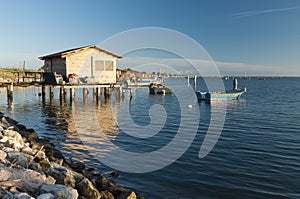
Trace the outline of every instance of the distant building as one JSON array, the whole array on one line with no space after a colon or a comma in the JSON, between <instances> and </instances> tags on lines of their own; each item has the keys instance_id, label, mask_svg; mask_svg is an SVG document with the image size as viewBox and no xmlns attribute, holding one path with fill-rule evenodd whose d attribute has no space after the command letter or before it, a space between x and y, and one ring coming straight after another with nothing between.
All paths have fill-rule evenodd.
<instances>
[{"instance_id":1,"label":"distant building","mask_svg":"<svg viewBox=\"0 0 300 199\"><path fill-rule=\"evenodd\" d=\"M57 83L57 78L55 77L60 77L67 82L72 79L78 78L78 83L106 84L116 84L116 63L118 59L123 58L118 55L108 51L95 45L91 45L89 46L81 47L58 52L43 56L39 57L39 59L44 60L44 78L46 83Z\"/></svg>"}]
</instances>

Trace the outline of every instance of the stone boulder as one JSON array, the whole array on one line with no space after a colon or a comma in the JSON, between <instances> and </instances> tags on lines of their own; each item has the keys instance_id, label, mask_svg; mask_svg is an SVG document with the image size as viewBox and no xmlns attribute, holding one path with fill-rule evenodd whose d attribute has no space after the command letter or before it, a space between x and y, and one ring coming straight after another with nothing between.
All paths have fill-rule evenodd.
<instances>
[{"instance_id":1,"label":"stone boulder","mask_svg":"<svg viewBox=\"0 0 300 199\"><path fill-rule=\"evenodd\" d=\"M135 192L131 191L126 191L124 192L123 192L119 195L115 198L117 199L136 199L137 198Z\"/></svg>"},{"instance_id":2,"label":"stone boulder","mask_svg":"<svg viewBox=\"0 0 300 199\"><path fill-rule=\"evenodd\" d=\"M50 193L45 193L47 194L42 194L37 197L37 199L55 199L55 196L54 195Z\"/></svg>"},{"instance_id":3,"label":"stone boulder","mask_svg":"<svg viewBox=\"0 0 300 199\"><path fill-rule=\"evenodd\" d=\"M14 199L35 199L29 195L27 194L29 193L18 193L14 194Z\"/></svg>"},{"instance_id":4,"label":"stone boulder","mask_svg":"<svg viewBox=\"0 0 300 199\"><path fill-rule=\"evenodd\" d=\"M74 189L70 187L62 185L56 184L43 184L40 189L41 192L44 193L50 193L54 195L59 199L76 199L78 198L78 194L77 190Z\"/></svg>"},{"instance_id":5,"label":"stone boulder","mask_svg":"<svg viewBox=\"0 0 300 199\"><path fill-rule=\"evenodd\" d=\"M0 151L0 160L4 160L7 156L7 153L1 150Z\"/></svg>"},{"instance_id":6,"label":"stone boulder","mask_svg":"<svg viewBox=\"0 0 300 199\"><path fill-rule=\"evenodd\" d=\"M124 187L117 185L112 187L111 186L108 190L116 197L114 198L121 199L136 199L136 194L132 191Z\"/></svg>"},{"instance_id":7,"label":"stone boulder","mask_svg":"<svg viewBox=\"0 0 300 199\"><path fill-rule=\"evenodd\" d=\"M57 184L60 184L68 186L75 188L76 184L82 180L83 178L83 176L82 175L71 170L63 166L61 166L55 163L51 163L51 166L48 172L48 175L52 176L56 181Z\"/></svg>"},{"instance_id":8,"label":"stone boulder","mask_svg":"<svg viewBox=\"0 0 300 199\"><path fill-rule=\"evenodd\" d=\"M46 176L39 173L35 171L27 169L17 169L5 167L0 167L0 174L1 172L0 179L0 186L5 187L17 187L28 192L35 192L46 180Z\"/></svg>"},{"instance_id":9,"label":"stone boulder","mask_svg":"<svg viewBox=\"0 0 300 199\"><path fill-rule=\"evenodd\" d=\"M98 191L94 186L88 179L85 178L83 179L77 184L76 183L76 187L75 187L78 191L79 195L85 197L85 198L94 199L99 199L101 197Z\"/></svg>"},{"instance_id":10,"label":"stone boulder","mask_svg":"<svg viewBox=\"0 0 300 199\"><path fill-rule=\"evenodd\" d=\"M23 139L21 135L21 134L16 131L12 130L5 130L2 132L4 136L7 136L16 141L21 142L23 143Z\"/></svg>"},{"instance_id":11,"label":"stone boulder","mask_svg":"<svg viewBox=\"0 0 300 199\"><path fill-rule=\"evenodd\" d=\"M28 160L26 156L25 155L25 154L18 152L8 152L7 154L7 158L10 162L14 163L23 167L27 167L28 163Z\"/></svg>"},{"instance_id":12,"label":"stone boulder","mask_svg":"<svg viewBox=\"0 0 300 199\"><path fill-rule=\"evenodd\" d=\"M107 190L111 187L115 186L116 184L115 182L106 178L102 175L99 175L94 181L94 183L99 191L102 191Z\"/></svg>"},{"instance_id":13,"label":"stone boulder","mask_svg":"<svg viewBox=\"0 0 300 199\"><path fill-rule=\"evenodd\" d=\"M8 137L7 141L4 143L4 146L7 147L12 148L16 151L20 151L20 149L24 147L24 143L19 141L14 140Z\"/></svg>"},{"instance_id":14,"label":"stone boulder","mask_svg":"<svg viewBox=\"0 0 300 199\"><path fill-rule=\"evenodd\" d=\"M44 159L40 161L39 160L39 164L43 172L48 173L51 168L51 164L47 158Z\"/></svg>"},{"instance_id":15,"label":"stone boulder","mask_svg":"<svg viewBox=\"0 0 300 199\"><path fill-rule=\"evenodd\" d=\"M115 198L112 193L107 190L103 191L101 191L99 192L101 197L101 199L115 199Z\"/></svg>"},{"instance_id":16,"label":"stone boulder","mask_svg":"<svg viewBox=\"0 0 300 199\"><path fill-rule=\"evenodd\" d=\"M29 155L34 155L34 150L33 150L29 147L26 147L22 148L21 152Z\"/></svg>"}]
</instances>

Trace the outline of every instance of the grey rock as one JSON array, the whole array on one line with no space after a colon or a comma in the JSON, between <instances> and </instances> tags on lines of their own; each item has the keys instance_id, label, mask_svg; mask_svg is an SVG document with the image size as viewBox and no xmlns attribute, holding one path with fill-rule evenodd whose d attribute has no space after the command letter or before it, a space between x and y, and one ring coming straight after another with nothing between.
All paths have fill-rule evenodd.
<instances>
[{"instance_id":1,"label":"grey rock","mask_svg":"<svg viewBox=\"0 0 300 199\"><path fill-rule=\"evenodd\" d=\"M21 151L26 154L30 155L34 155L34 151L29 147L24 147Z\"/></svg>"},{"instance_id":2,"label":"grey rock","mask_svg":"<svg viewBox=\"0 0 300 199\"><path fill-rule=\"evenodd\" d=\"M107 190L99 192L101 197L101 199L115 199L112 193Z\"/></svg>"},{"instance_id":3,"label":"grey rock","mask_svg":"<svg viewBox=\"0 0 300 199\"><path fill-rule=\"evenodd\" d=\"M78 191L79 195L90 199L99 199L101 197L98 191L94 186L88 179L85 178L83 179L77 184L76 183L76 187L75 187Z\"/></svg>"},{"instance_id":4,"label":"grey rock","mask_svg":"<svg viewBox=\"0 0 300 199\"><path fill-rule=\"evenodd\" d=\"M11 124L7 121L5 117L2 117L1 122L1 126L6 127L11 126Z\"/></svg>"},{"instance_id":5,"label":"grey rock","mask_svg":"<svg viewBox=\"0 0 300 199\"><path fill-rule=\"evenodd\" d=\"M51 167L51 164L47 158L44 159L40 161L39 160L39 165L40 165L42 170L44 173L48 173Z\"/></svg>"},{"instance_id":6,"label":"grey rock","mask_svg":"<svg viewBox=\"0 0 300 199\"><path fill-rule=\"evenodd\" d=\"M17 187L11 187L9 191L10 192L14 194L17 193L19 193L19 189L18 191Z\"/></svg>"},{"instance_id":7,"label":"grey rock","mask_svg":"<svg viewBox=\"0 0 300 199\"><path fill-rule=\"evenodd\" d=\"M61 166L55 163L51 163L51 166L48 172L48 175L52 176L55 179L57 184L61 184L73 187L73 189L78 182L79 182L83 179L83 175L66 168L67 167Z\"/></svg>"},{"instance_id":8,"label":"grey rock","mask_svg":"<svg viewBox=\"0 0 300 199\"><path fill-rule=\"evenodd\" d=\"M16 150L8 147L3 147L2 150L3 151L7 153L12 152L16 152Z\"/></svg>"},{"instance_id":9,"label":"grey rock","mask_svg":"<svg viewBox=\"0 0 300 199\"><path fill-rule=\"evenodd\" d=\"M5 148L6 147L12 148L16 151L20 151L20 149L24 147L24 143L19 141L14 140L10 138L4 143Z\"/></svg>"},{"instance_id":10,"label":"grey rock","mask_svg":"<svg viewBox=\"0 0 300 199\"><path fill-rule=\"evenodd\" d=\"M56 182L56 181L53 177L49 176L46 178L46 183L49 184L55 184Z\"/></svg>"},{"instance_id":11,"label":"grey rock","mask_svg":"<svg viewBox=\"0 0 300 199\"><path fill-rule=\"evenodd\" d=\"M14 163L23 167L27 167L28 163L28 160L24 154L19 152L8 152L7 154L7 158L10 162Z\"/></svg>"},{"instance_id":12,"label":"grey rock","mask_svg":"<svg viewBox=\"0 0 300 199\"><path fill-rule=\"evenodd\" d=\"M43 170L42 169L42 168L39 163L33 162L29 165L29 168L33 170L42 174L44 174Z\"/></svg>"},{"instance_id":13,"label":"grey rock","mask_svg":"<svg viewBox=\"0 0 300 199\"><path fill-rule=\"evenodd\" d=\"M14 193L14 198L17 199L35 199L26 193L16 193L15 195Z\"/></svg>"},{"instance_id":14,"label":"grey rock","mask_svg":"<svg viewBox=\"0 0 300 199\"><path fill-rule=\"evenodd\" d=\"M35 192L46 180L46 176L42 175L39 173L32 170L26 169L17 169L6 167L0 167L0 174L1 172L0 178L1 186L6 187L17 187L23 190L31 192Z\"/></svg>"},{"instance_id":15,"label":"grey rock","mask_svg":"<svg viewBox=\"0 0 300 199\"><path fill-rule=\"evenodd\" d=\"M26 126L21 124L16 124L15 127L16 127L18 131L25 131L26 130Z\"/></svg>"},{"instance_id":16,"label":"grey rock","mask_svg":"<svg viewBox=\"0 0 300 199\"><path fill-rule=\"evenodd\" d=\"M4 160L7 156L7 153L1 150L0 151L0 160Z\"/></svg>"},{"instance_id":17,"label":"grey rock","mask_svg":"<svg viewBox=\"0 0 300 199\"><path fill-rule=\"evenodd\" d=\"M53 168L53 166L49 169L48 174L49 175L53 177L56 181L57 184L60 184L72 187L74 188L76 184L76 182L73 175L72 176L72 172L68 169L62 166L55 165Z\"/></svg>"},{"instance_id":18,"label":"grey rock","mask_svg":"<svg viewBox=\"0 0 300 199\"><path fill-rule=\"evenodd\" d=\"M30 164L33 162L34 158L33 156L27 154L23 154L27 159L27 160L29 163Z\"/></svg>"},{"instance_id":19,"label":"grey rock","mask_svg":"<svg viewBox=\"0 0 300 199\"><path fill-rule=\"evenodd\" d=\"M56 184L43 184L40 189L42 192L43 193L50 193L54 194L57 198L62 199L76 199L78 198L78 194L77 190L74 189L70 187L62 185Z\"/></svg>"},{"instance_id":20,"label":"grey rock","mask_svg":"<svg viewBox=\"0 0 300 199\"><path fill-rule=\"evenodd\" d=\"M126 191L124 192L123 192L119 195L115 198L117 199L136 199L137 198L135 192L131 191Z\"/></svg>"},{"instance_id":21,"label":"grey rock","mask_svg":"<svg viewBox=\"0 0 300 199\"><path fill-rule=\"evenodd\" d=\"M131 194L131 190L128 189L124 187L117 185L115 186L109 187L108 190L116 197L121 197L118 199L126 198L125 196L129 195Z\"/></svg>"},{"instance_id":22,"label":"grey rock","mask_svg":"<svg viewBox=\"0 0 300 199\"><path fill-rule=\"evenodd\" d=\"M45 152L37 150L33 150L34 155L40 159L41 160L46 158Z\"/></svg>"},{"instance_id":23,"label":"grey rock","mask_svg":"<svg viewBox=\"0 0 300 199\"><path fill-rule=\"evenodd\" d=\"M3 126L0 125L0 136L4 136L3 135L2 133L4 129Z\"/></svg>"},{"instance_id":24,"label":"grey rock","mask_svg":"<svg viewBox=\"0 0 300 199\"><path fill-rule=\"evenodd\" d=\"M16 141L23 142L23 137L22 139L21 133L20 135L17 131L11 130L5 130L2 132L4 136L7 136L11 138Z\"/></svg>"},{"instance_id":25,"label":"grey rock","mask_svg":"<svg viewBox=\"0 0 300 199\"><path fill-rule=\"evenodd\" d=\"M0 140L1 145L2 144L5 144L9 139L9 137L7 136L3 136Z\"/></svg>"},{"instance_id":26,"label":"grey rock","mask_svg":"<svg viewBox=\"0 0 300 199\"><path fill-rule=\"evenodd\" d=\"M50 193L45 193L47 194L42 194L37 197L37 199L55 199L55 196L54 195Z\"/></svg>"},{"instance_id":27,"label":"grey rock","mask_svg":"<svg viewBox=\"0 0 300 199\"><path fill-rule=\"evenodd\" d=\"M109 189L111 187L115 186L116 184L116 183L106 178L102 175L100 175L95 179L94 183L99 191L103 191Z\"/></svg>"},{"instance_id":28,"label":"grey rock","mask_svg":"<svg viewBox=\"0 0 300 199\"><path fill-rule=\"evenodd\" d=\"M63 159L59 159L54 162L60 166L64 165L63 164Z\"/></svg>"}]
</instances>

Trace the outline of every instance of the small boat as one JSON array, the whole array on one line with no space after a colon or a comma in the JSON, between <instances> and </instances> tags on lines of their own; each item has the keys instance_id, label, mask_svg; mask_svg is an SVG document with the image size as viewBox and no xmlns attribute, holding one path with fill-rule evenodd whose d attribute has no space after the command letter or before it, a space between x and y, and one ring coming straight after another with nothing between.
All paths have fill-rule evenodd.
<instances>
[{"instance_id":1,"label":"small boat","mask_svg":"<svg viewBox=\"0 0 300 199\"><path fill-rule=\"evenodd\" d=\"M152 83L149 86L149 94L153 95L160 94L164 94L162 95L168 94L172 94L172 90L171 89L164 86L160 84L156 84Z\"/></svg>"},{"instance_id":2,"label":"small boat","mask_svg":"<svg viewBox=\"0 0 300 199\"><path fill-rule=\"evenodd\" d=\"M205 92L197 91L196 93L198 100L204 101L221 100L225 100L229 99L236 100L240 98L245 92L245 90L239 89L237 90L228 90L224 92Z\"/></svg>"},{"instance_id":3,"label":"small boat","mask_svg":"<svg viewBox=\"0 0 300 199\"><path fill-rule=\"evenodd\" d=\"M196 94L199 101L206 101L223 100L235 100L240 99L245 92L246 92L246 88L242 89L237 88L237 79L234 79L233 82L233 89L222 92L205 92L197 91Z\"/></svg>"},{"instance_id":4,"label":"small boat","mask_svg":"<svg viewBox=\"0 0 300 199\"><path fill-rule=\"evenodd\" d=\"M151 82L152 83L156 84L161 83L162 80L158 78L158 79L156 78L154 79L139 79L137 80L133 79L132 81L128 80L125 81L124 84L125 87L145 87L150 86Z\"/></svg>"}]
</instances>

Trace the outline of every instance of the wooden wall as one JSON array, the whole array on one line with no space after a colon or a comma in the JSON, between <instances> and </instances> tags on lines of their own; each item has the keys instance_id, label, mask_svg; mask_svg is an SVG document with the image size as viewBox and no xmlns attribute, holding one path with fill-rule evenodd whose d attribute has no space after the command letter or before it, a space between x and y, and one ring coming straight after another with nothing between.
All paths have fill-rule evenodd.
<instances>
[{"instance_id":1,"label":"wooden wall","mask_svg":"<svg viewBox=\"0 0 300 199\"><path fill-rule=\"evenodd\" d=\"M112 84L116 83L116 58L109 54L102 52L95 48L86 48L88 49L83 49L77 50L74 52L68 53L62 56L66 58L66 67L67 65L66 72L67 76L70 74L74 73L76 74L80 77L85 77L90 78L94 77L93 80L95 83L102 84ZM100 61L104 61L113 62L113 69L108 71L109 70L97 70L96 65Z\"/></svg>"},{"instance_id":2,"label":"wooden wall","mask_svg":"<svg viewBox=\"0 0 300 199\"><path fill-rule=\"evenodd\" d=\"M56 72L58 74L62 74L60 75L66 76L66 59L64 58L55 57L53 58L49 58L45 59L45 63L44 70L46 73Z\"/></svg>"}]
</instances>

